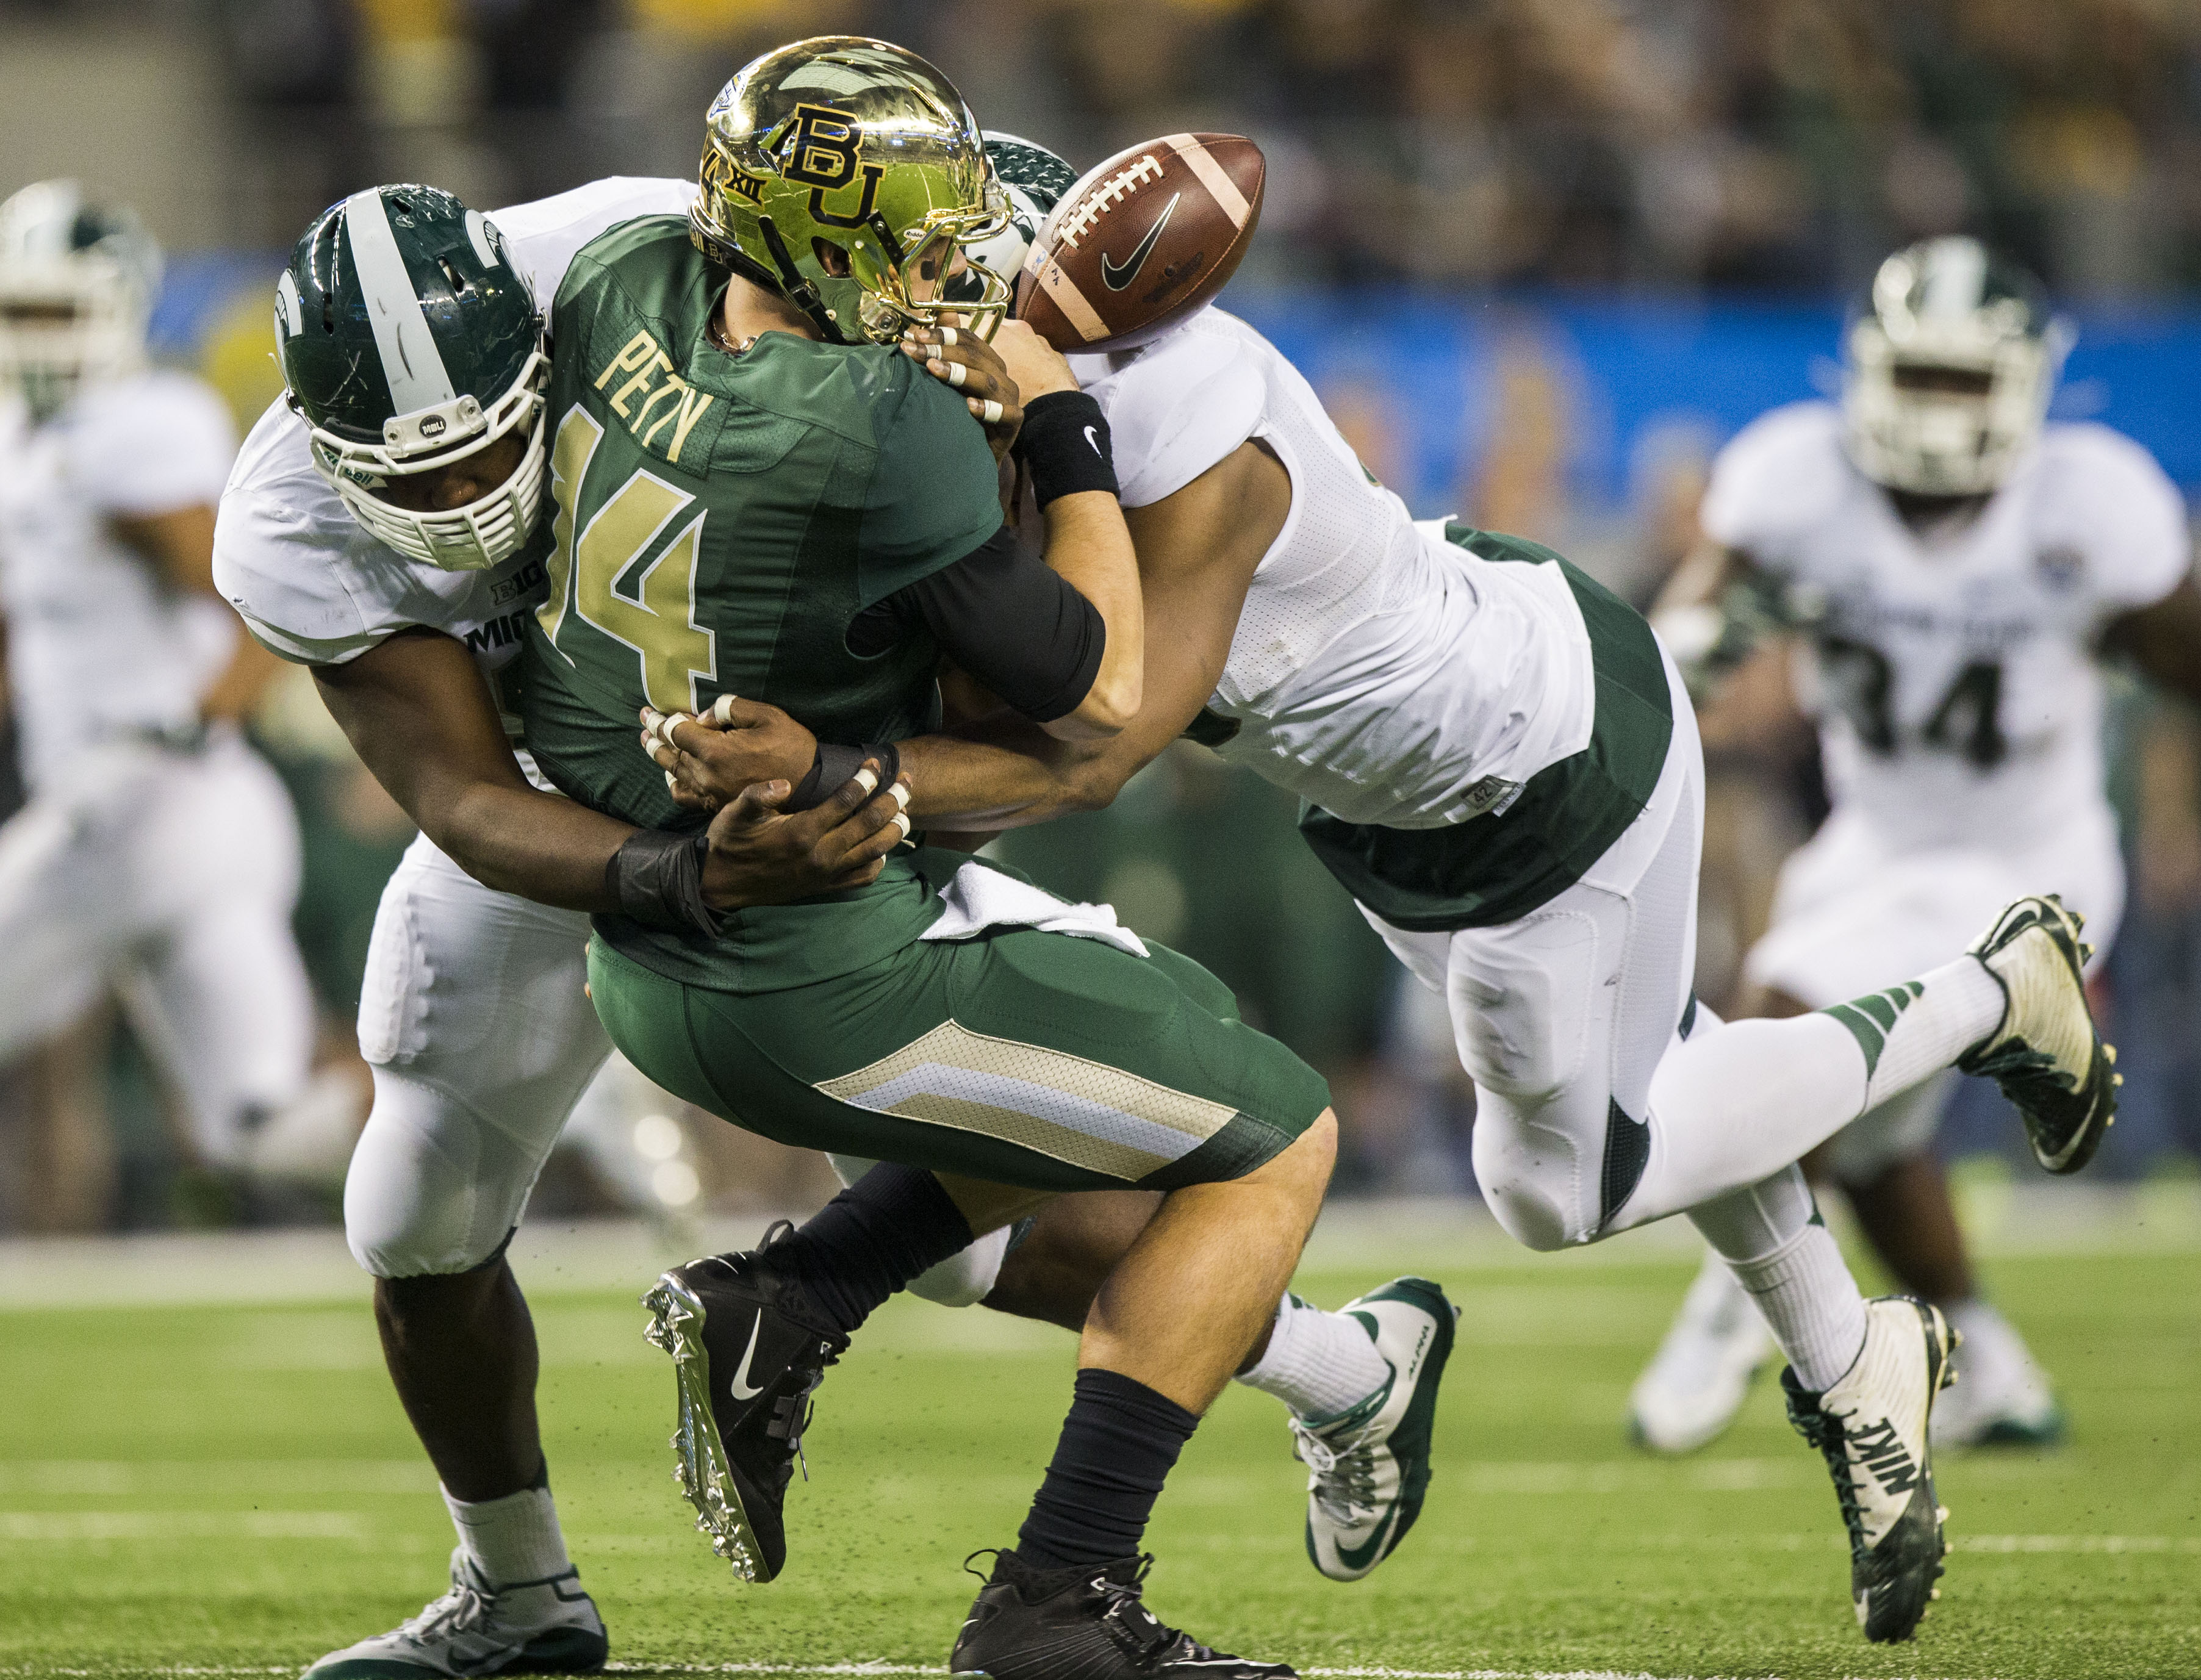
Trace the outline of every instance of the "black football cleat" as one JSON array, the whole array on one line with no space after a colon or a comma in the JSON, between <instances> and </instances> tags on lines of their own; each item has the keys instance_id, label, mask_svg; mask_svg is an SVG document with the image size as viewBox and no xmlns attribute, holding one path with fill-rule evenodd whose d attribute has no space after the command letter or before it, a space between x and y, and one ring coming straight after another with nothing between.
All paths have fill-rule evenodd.
<instances>
[{"instance_id":1,"label":"black football cleat","mask_svg":"<svg viewBox=\"0 0 2201 1680\"><path fill-rule=\"evenodd\" d=\"M654 1314L645 1336L674 1360L678 1399L675 1478L697 1513L696 1526L742 1580L760 1583L774 1579L784 1565L786 1549L783 1507L812 1409L810 1396L849 1342L825 1323L800 1285L772 1268L770 1247L788 1227L783 1221L757 1249L698 1260L664 1273L642 1301Z\"/></svg>"},{"instance_id":2,"label":"black football cleat","mask_svg":"<svg viewBox=\"0 0 2201 1680\"><path fill-rule=\"evenodd\" d=\"M1288 1665L1253 1661L1221 1654L1162 1624L1143 1603L1141 1590L1152 1557L1132 1556L1106 1564L1042 1570L1029 1565L1011 1549L995 1552L995 1564L956 1642L949 1663L950 1680L1294 1680L1296 1671Z\"/></svg>"}]
</instances>

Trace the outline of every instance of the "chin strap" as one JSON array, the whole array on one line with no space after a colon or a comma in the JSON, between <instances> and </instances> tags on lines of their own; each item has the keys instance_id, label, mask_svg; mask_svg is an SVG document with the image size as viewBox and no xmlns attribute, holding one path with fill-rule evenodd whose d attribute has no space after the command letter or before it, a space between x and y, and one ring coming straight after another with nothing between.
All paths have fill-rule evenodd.
<instances>
[{"instance_id":1,"label":"chin strap","mask_svg":"<svg viewBox=\"0 0 2201 1680\"><path fill-rule=\"evenodd\" d=\"M784 295L811 320L829 343L846 344L854 342L842 332L828 308L816 284L803 276L795 265L772 218L760 215L759 226L780 274L766 283Z\"/></svg>"}]
</instances>

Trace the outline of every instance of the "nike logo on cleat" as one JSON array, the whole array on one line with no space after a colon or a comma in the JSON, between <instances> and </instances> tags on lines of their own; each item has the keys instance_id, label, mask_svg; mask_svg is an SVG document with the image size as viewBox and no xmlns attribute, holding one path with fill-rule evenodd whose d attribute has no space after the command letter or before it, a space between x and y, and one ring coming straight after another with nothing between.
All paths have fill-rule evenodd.
<instances>
[{"instance_id":1,"label":"nike logo on cleat","mask_svg":"<svg viewBox=\"0 0 2201 1680\"><path fill-rule=\"evenodd\" d=\"M760 1312L753 1325L752 1333L742 1359L730 1383L730 1393L737 1402L748 1402L763 1393L762 1386L750 1387L748 1381L761 1327L761 1315Z\"/></svg>"},{"instance_id":2,"label":"nike logo on cleat","mask_svg":"<svg viewBox=\"0 0 2201 1680\"><path fill-rule=\"evenodd\" d=\"M1884 1492L1890 1494L1908 1493L1918 1484L1917 1467L1897 1436L1893 1420L1885 1419L1870 1430L1852 1438L1852 1455L1876 1478Z\"/></svg>"}]
</instances>

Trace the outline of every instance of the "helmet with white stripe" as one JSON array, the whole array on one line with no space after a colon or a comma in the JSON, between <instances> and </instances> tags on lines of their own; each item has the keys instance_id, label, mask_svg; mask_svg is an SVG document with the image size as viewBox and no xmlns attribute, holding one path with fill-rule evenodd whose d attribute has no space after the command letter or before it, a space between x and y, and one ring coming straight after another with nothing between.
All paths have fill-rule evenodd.
<instances>
[{"instance_id":1,"label":"helmet with white stripe","mask_svg":"<svg viewBox=\"0 0 2201 1680\"><path fill-rule=\"evenodd\" d=\"M290 404L310 426L314 461L361 526L401 555L453 570L496 566L525 546L538 526L544 475L545 388L550 373L543 320L494 226L447 192L406 184L358 192L325 210L301 238L277 287L275 331ZM423 500L404 481L461 466L525 428L519 461L492 487L461 507L422 508L399 504Z\"/></svg>"},{"instance_id":2,"label":"helmet with white stripe","mask_svg":"<svg viewBox=\"0 0 2201 1680\"><path fill-rule=\"evenodd\" d=\"M1914 244L1889 256L1877 271L1867 304L1849 327L1843 399L1846 448L1864 476L1892 489L1927 496L1974 496L1993 490L2040 432L2069 335L2065 324L2051 318L2045 291L2033 276L1968 237L1946 237Z\"/></svg>"},{"instance_id":3,"label":"helmet with white stripe","mask_svg":"<svg viewBox=\"0 0 2201 1680\"><path fill-rule=\"evenodd\" d=\"M37 414L50 413L82 384L127 373L143 363L146 326L162 269L161 250L129 210L90 200L73 180L50 180L26 186L0 205L0 380L21 389Z\"/></svg>"},{"instance_id":4,"label":"helmet with white stripe","mask_svg":"<svg viewBox=\"0 0 2201 1680\"><path fill-rule=\"evenodd\" d=\"M949 280L946 295L953 301L976 300L980 296L979 274L989 273L1007 277L1012 287L1042 225L1065 192L1077 181L1078 172L1059 156L1037 144L1006 132L989 130L983 134L985 153L1008 199L1008 213L1001 226L988 238L965 247L972 268Z\"/></svg>"}]
</instances>

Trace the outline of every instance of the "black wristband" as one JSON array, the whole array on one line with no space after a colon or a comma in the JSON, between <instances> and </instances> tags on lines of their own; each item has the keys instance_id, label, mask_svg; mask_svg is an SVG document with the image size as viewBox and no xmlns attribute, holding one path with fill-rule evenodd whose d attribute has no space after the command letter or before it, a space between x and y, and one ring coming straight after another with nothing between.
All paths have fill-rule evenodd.
<instances>
[{"instance_id":1,"label":"black wristband","mask_svg":"<svg viewBox=\"0 0 2201 1680\"><path fill-rule=\"evenodd\" d=\"M1097 401L1082 391L1045 393L1027 404L1013 452L1030 471L1037 504L1042 508L1060 496L1094 490L1118 494L1108 422Z\"/></svg>"},{"instance_id":2,"label":"black wristband","mask_svg":"<svg viewBox=\"0 0 2201 1680\"><path fill-rule=\"evenodd\" d=\"M702 886L703 862L709 846L705 834L679 834L657 830L642 830L629 837L606 864L606 886L623 914L645 925L716 937L720 930L718 917L705 901Z\"/></svg>"},{"instance_id":3,"label":"black wristband","mask_svg":"<svg viewBox=\"0 0 2201 1680\"><path fill-rule=\"evenodd\" d=\"M813 808L854 777L866 759L876 760L880 767L880 787L890 786L899 774L899 755L896 744L889 741L854 748L819 743L812 768L795 788L783 808L789 814Z\"/></svg>"}]
</instances>

